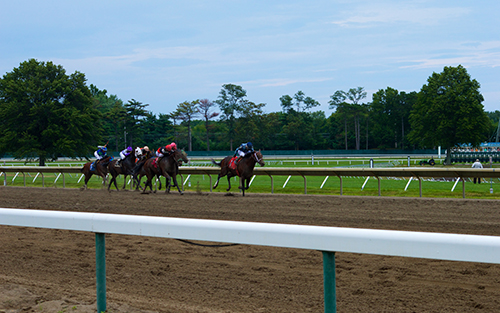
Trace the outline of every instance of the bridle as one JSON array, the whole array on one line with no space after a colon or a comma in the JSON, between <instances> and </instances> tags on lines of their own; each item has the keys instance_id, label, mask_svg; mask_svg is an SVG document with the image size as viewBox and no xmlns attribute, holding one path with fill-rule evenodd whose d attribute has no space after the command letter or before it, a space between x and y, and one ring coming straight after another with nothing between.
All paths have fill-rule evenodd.
<instances>
[{"instance_id":1,"label":"bridle","mask_svg":"<svg viewBox=\"0 0 500 313\"><path fill-rule=\"evenodd\" d=\"M257 155L257 151L255 151L252 155L256 161L256 162L260 164L260 163L262 159L259 159Z\"/></svg>"}]
</instances>

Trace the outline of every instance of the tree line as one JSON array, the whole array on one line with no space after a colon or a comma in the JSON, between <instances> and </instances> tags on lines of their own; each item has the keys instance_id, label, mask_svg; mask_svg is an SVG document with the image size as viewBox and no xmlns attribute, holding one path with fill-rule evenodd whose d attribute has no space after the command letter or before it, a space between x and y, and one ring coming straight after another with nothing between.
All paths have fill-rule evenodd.
<instances>
[{"instance_id":1,"label":"tree line","mask_svg":"<svg viewBox=\"0 0 500 313\"><path fill-rule=\"evenodd\" d=\"M198 99L179 103L174 111L156 114L148 110L149 105L133 99L126 102L91 84L87 87L84 73L77 72L68 76L62 66L30 59L0 78L0 119L4 122L0 126L0 153L8 153L17 158L37 160L42 164L47 160L62 156L85 157L99 144L107 144L111 150L118 151L127 146L149 146L154 149L173 141L187 151L233 150L242 142L252 141L255 147L265 150L317 150L340 149L354 150L373 149L420 149L441 146L447 149L463 143L477 145L495 136L500 115L499 111L485 113L479 83L469 75L464 67L445 67L442 73L433 73L419 92L405 92L389 87L377 91L369 102L363 87L335 91L330 97L329 108L336 110L328 116L321 110L313 111L320 103L299 90L293 95L284 95L279 99L282 110L278 112L264 113L265 103L256 103L249 100L242 86L231 84L223 84L217 99Z\"/></svg>"}]
</instances>

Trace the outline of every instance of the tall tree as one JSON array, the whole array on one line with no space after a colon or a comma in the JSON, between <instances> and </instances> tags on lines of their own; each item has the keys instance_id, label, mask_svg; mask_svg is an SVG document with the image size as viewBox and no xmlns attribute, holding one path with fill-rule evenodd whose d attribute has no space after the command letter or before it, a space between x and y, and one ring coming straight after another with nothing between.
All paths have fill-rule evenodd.
<instances>
[{"instance_id":1,"label":"tall tree","mask_svg":"<svg viewBox=\"0 0 500 313\"><path fill-rule=\"evenodd\" d=\"M241 103L238 109L240 116L237 121L235 129L237 137L240 141L244 142L251 141L255 142L259 135L260 131L261 120L263 112L263 108L266 104L262 103L258 104L244 99Z\"/></svg>"},{"instance_id":2,"label":"tall tree","mask_svg":"<svg viewBox=\"0 0 500 313\"><path fill-rule=\"evenodd\" d=\"M329 101L330 109L335 109L339 111L344 121L345 145L346 150L348 149L347 138L347 122L350 117L354 120L355 140L356 151L360 149L361 129L361 120L367 110L366 105L360 104L359 102L366 97L367 93L364 91L364 87L350 88L347 92L340 90L336 91L333 95L330 96L331 100Z\"/></svg>"},{"instance_id":3,"label":"tall tree","mask_svg":"<svg viewBox=\"0 0 500 313\"><path fill-rule=\"evenodd\" d=\"M451 164L451 148L463 144L469 144L473 146L477 146L486 139L486 135L489 122L482 103L484 99L479 91L480 85L476 80L471 78L464 67L460 65L456 67L445 67L442 73L433 73L422 88L410 116L410 120L412 127L410 134L411 141L421 146L430 147L441 146L446 148L447 153L446 164Z\"/></svg>"},{"instance_id":4,"label":"tall tree","mask_svg":"<svg viewBox=\"0 0 500 313\"><path fill-rule=\"evenodd\" d=\"M293 98L287 94L280 97L281 106L286 115L286 123L282 130L293 144L295 150L311 148L314 136L312 136L314 128L311 121L312 121L311 114L305 111L320 105L319 102L310 97L306 97L302 91L298 91Z\"/></svg>"},{"instance_id":5,"label":"tall tree","mask_svg":"<svg viewBox=\"0 0 500 313\"><path fill-rule=\"evenodd\" d=\"M389 87L384 90L381 89L373 95L373 99L371 105L371 112L370 116L372 124L372 131L375 143L378 148L386 148L388 147L404 149L409 126L409 117L410 111L416 100L416 92L404 93L393 88Z\"/></svg>"},{"instance_id":6,"label":"tall tree","mask_svg":"<svg viewBox=\"0 0 500 313\"><path fill-rule=\"evenodd\" d=\"M91 84L90 89L95 107L101 112L104 118L102 121L104 132L104 138L108 141L110 147L114 146L115 151L119 151L121 145L124 141L124 132L123 132L126 115L127 113L122 100L115 95L108 95L106 90L99 90L95 85Z\"/></svg>"},{"instance_id":7,"label":"tall tree","mask_svg":"<svg viewBox=\"0 0 500 313\"><path fill-rule=\"evenodd\" d=\"M240 86L232 84L224 84L220 92L218 98L215 102L218 104L220 109L222 113L221 117L223 121L225 121L228 127L229 132L228 132L230 143L230 150L233 150L233 145L235 130L236 115L242 102L246 96L246 91Z\"/></svg>"},{"instance_id":8,"label":"tall tree","mask_svg":"<svg viewBox=\"0 0 500 313\"><path fill-rule=\"evenodd\" d=\"M146 108L150 104L144 104L134 99L130 99L128 103L124 105L126 112L124 131L125 137L125 141L124 139L125 146L132 146L139 143L139 139L141 138L144 133L143 127L142 123L149 113Z\"/></svg>"},{"instance_id":9,"label":"tall tree","mask_svg":"<svg viewBox=\"0 0 500 313\"><path fill-rule=\"evenodd\" d=\"M0 150L11 152L15 158L21 159L34 160L38 159L39 165L43 166L48 159L56 159L61 156L74 157L85 157L95 146L99 142L102 130L100 120L101 114L93 105L91 92L86 85L86 79L83 73L76 72L68 76L62 65L56 65L51 62L41 62L31 59L22 63L11 72L5 74L0 81L0 143Z\"/></svg>"},{"instance_id":10,"label":"tall tree","mask_svg":"<svg viewBox=\"0 0 500 313\"><path fill-rule=\"evenodd\" d=\"M175 112L178 118L184 121L187 127L188 131L188 151L192 151L192 143L191 124L194 117L199 114L198 108L199 100L195 100L190 102L186 101L179 104Z\"/></svg>"},{"instance_id":11,"label":"tall tree","mask_svg":"<svg viewBox=\"0 0 500 313\"><path fill-rule=\"evenodd\" d=\"M293 98L289 95L285 95L280 98L281 105L284 111L288 112L293 109L297 112L302 112L310 110L312 108L320 105L320 103L309 96L307 98L302 91L298 91Z\"/></svg>"},{"instance_id":12,"label":"tall tree","mask_svg":"<svg viewBox=\"0 0 500 313\"><path fill-rule=\"evenodd\" d=\"M216 105L208 99L203 99L199 101L198 110L204 119L205 123L206 135L206 150L210 152L209 132L210 134L210 120L218 116L221 113L215 112L211 112L212 107Z\"/></svg>"}]
</instances>

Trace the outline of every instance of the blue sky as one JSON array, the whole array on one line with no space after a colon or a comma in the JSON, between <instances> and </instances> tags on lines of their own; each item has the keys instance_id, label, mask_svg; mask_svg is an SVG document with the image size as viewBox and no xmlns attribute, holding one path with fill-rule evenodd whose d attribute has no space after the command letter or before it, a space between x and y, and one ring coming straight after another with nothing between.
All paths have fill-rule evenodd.
<instances>
[{"instance_id":1,"label":"blue sky","mask_svg":"<svg viewBox=\"0 0 500 313\"><path fill-rule=\"evenodd\" d=\"M160 1L54 1L21 0L2 2L0 13L0 76L11 71L30 58L62 65L69 74L78 71L85 73L88 82L117 96L125 102L132 99L149 105L147 109L155 113L171 113L180 102L206 98L215 101L223 84L230 83L240 85L247 91L247 99L256 103L266 103L265 112L281 111L279 98L286 94L293 96L299 89L322 104L314 110L322 110L330 114L328 102L333 92L361 86L369 93L364 102L369 102L376 91L390 87L406 92L419 91L433 72L442 72L444 66L464 65L471 76L480 83L486 112L500 109L500 1L391 1Z\"/></svg>"}]
</instances>

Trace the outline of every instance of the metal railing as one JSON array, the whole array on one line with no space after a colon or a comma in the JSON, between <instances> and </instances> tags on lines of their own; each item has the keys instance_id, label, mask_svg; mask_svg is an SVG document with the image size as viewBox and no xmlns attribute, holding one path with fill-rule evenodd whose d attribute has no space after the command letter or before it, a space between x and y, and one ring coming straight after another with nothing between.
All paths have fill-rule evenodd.
<instances>
[{"instance_id":1,"label":"metal railing","mask_svg":"<svg viewBox=\"0 0 500 313\"><path fill-rule=\"evenodd\" d=\"M271 181L271 193L274 193L274 176L301 176L304 180L304 193L307 194L307 176L320 176L325 177L325 181L330 177L337 177L340 181L340 194L343 195L343 177L375 177L378 181L378 194L381 195L381 177L400 177L418 180L420 197L422 197L422 178L431 178L435 177L456 179L456 185L461 179L462 183L462 194L465 199L465 181L469 178L500 178L500 169L494 168L485 168L481 169L467 168L404 167L394 168L390 167L380 168L337 168L327 167L323 168L315 167L297 167L289 168L267 167L256 167L254 170L254 175L258 175L269 176ZM4 186L7 186L7 177L6 173L14 173L23 175L24 186L26 186L26 173L40 173L42 177L42 185L44 185L44 173L54 173L59 176L56 179L62 176L63 186L65 188L65 174L69 174L80 173L80 167L59 167L47 166L43 167L33 166L6 166L0 168L0 172L4 177ZM184 178L183 175L208 175L210 182L210 191L212 191L212 175L218 175L221 169L217 167L199 166L183 166L178 169L183 182Z\"/></svg>"},{"instance_id":2,"label":"metal railing","mask_svg":"<svg viewBox=\"0 0 500 313\"><path fill-rule=\"evenodd\" d=\"M105 234L136 235L188 240L195 240L276 247L306 249L322 251L323 255L324 290L325 312L331 313L336 311L335 252L357 253L457 261L493 263L500 264L500 236L488 236L383 230L280 224L196 219L157 217L150 216L37 210L0 208L0 225L57 229L91 232L96 233L96 274L97 312L106 312Z\"/></svg>"}]
</instances>

